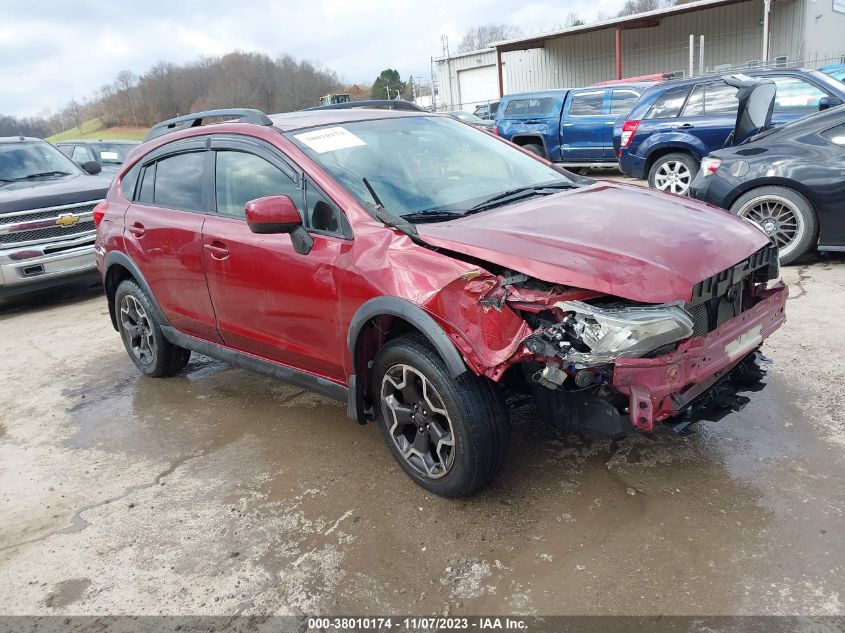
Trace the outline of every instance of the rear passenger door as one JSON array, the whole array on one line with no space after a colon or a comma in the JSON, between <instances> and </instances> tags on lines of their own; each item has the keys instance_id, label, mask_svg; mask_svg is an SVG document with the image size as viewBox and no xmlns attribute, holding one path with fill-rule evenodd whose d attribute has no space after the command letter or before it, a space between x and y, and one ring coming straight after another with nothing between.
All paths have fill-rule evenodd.
<instances>
[{"instance_id":1,"label":"rear passenger door","mask_svg":"<svg viewBox=\"0 0 845 633\"><path fill-rule=\"evenodd\" d=\"M220 341L205 280L201 244L203 224L208 203L204 172L209 153L205 151L206 139L190 139L169 144L152 153L143 164L132 202L124 216L124 240L127 253L140 269L164 314L173 326L186 334L216 342Z\"/></svg>"},{"instance_id":2,"label":"rear passenger door","mask_svg":"<svg viewBox=\"0 0 845 633\"><path fill-rule=\"evenodd\" d=\"M335 204L273 148L257 140L219 137L212 141L213 213L206 221L202 236L206 276L219 331L226 346L312 373L337 380L344 380L343 364L346 345L339 324L336 265L338 258L352 247L351 232L345 218ZM307 255L294 251L290 234L252 234L245 220L244 204L250 200L271 195L288 195L295 203L315 244Z\"/></svg>"},{"instance_id":3,"label":"rear passenger door","mask_svg":"<svg viewBox=\"0 0 845 633\"><path fill-rule=\"evenodd\" d=\"M736 97L737 88L731 86L720 80L695 85L690 93L680 115L673 126L675 132L687 134L699 141L690 143L697 149L700 158L710 151L722 148L735 127L738 107L738 101Z\"/></svg>"},{"instance_id":4,"label":"rear passenger door","mask_svg":"<svg viewBox=\"0 0 845 633\"><path fill-rule=\"evenodd\" d=\"M603 159L606 149L607 140L611 141L610 154L612 158L612 133L605 137L608 117L605 103L609 90L605 89L593 89L595 90L569 91L564 106L561 121L561 158L563 162L585 162Z\"/></svg>"}]
</instances>

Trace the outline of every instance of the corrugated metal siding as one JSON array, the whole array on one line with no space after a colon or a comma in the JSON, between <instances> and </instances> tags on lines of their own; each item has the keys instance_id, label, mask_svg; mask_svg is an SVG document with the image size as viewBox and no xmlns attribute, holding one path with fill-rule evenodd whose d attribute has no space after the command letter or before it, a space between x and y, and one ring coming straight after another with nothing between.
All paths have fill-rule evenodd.
<instances>
[{"instance_id":1,"label":"corrugated metal siding","mask_svg":"<svg viewBox=\"0 0 845 633\"><path fill-rule=\"evenodd\" d=\"M485 66L496 66L496 55L495 50L490 49L450 58L448 62L444 59L434 60L438 79L440 102L446 104L448 110L461 108L461 99L458 81L458 72L469 69ZM498 86L494 86L490 99L497 99Z\"/></svg>"},{"instance_id":2,"label":"corrugated metal siding","mask_svg":"<svg viewBox=\"0 0 845 633\"><path fill-rule=\"evenodd\" d=\"M623 55L623 76L634 76L662 72L689 72L689 35L695 35L695 72L710 71L722 65L735 65L762 58L762 1L749 0L745 2L662 18L658 27L626 30L622 31ZM546 40L544 48L503 53L504 72L509 92L582 86L615 78L615 33L614 28L580 34L566 35ZM801 17L805 0L777 0L772 4L770 60L779 55L788 55L792 60L800 56L802 34ZM705 69L698 69L700 34L705 36Z\"/></svg>"}]
</instances>

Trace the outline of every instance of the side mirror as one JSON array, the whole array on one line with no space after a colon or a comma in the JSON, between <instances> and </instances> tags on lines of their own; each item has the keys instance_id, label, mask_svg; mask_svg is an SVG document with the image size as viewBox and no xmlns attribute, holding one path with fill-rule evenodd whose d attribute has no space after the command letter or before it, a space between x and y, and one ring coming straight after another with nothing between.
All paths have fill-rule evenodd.
<instances>
[{"instance_id":1,"label":"side mirror","mask_svg":"<svg viewBox=\"0 0 845 633\"><path fill-rule=\"evenodd\" d=\"M253 200L246 203L245 208L246 221L252 233L265 234L290 233L302 225L302 220L296 207L289 196L280 195L276 196L270 196Z\"/></svg>"},{"instance_id":2,"label":"side mirror","mask_svg":"<svg viewBox=\"0 0 845 633\"><path fill-rule=\"evenodd\" d=\"M837 97L833 96L827 96L820 99L818 107L818 110L821 111L840 105L843 103L841 99Z\"/></svg>"},{"instance_id":3,"label":"side mirror","mask_svg":"<svg viewBox=\"0 0 845 633\"><path fill-rule=\"evenodd\" d=\"M261 198L247 202L245 206L245 213L247 224L252 232L258 234L272 234L289 233L294 250L298 253L304 255L308 254L313 247L314 243L313 239L303 226L301 218L295 205L289 196L279 195Z\"/></svg>"},{"instance_id":4,"label":"side mirror","mask_svg":"<svg viewBox=\"0 0 845 633\"><path fill-rule=\"evenodd\" d=\"M95 175L99 174L102 170L102 166L98 162L94 161L87 161L80 164L80 167L90 175Z\"/></svg>"}]
</instances>

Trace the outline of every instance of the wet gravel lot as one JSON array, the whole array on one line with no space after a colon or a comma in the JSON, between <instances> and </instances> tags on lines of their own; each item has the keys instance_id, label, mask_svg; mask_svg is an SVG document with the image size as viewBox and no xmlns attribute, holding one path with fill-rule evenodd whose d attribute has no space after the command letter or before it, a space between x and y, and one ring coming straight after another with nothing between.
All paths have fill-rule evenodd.
<instances>
[{"instance_id":1,"label":"wet gravel lot","mask_svg":"<svg viewBox=\"0 0 845 633\"><path fill-rule=\"evenodd\" d=\"M843 614L845 599L845 396L845 257L818 257L783 271L791 287L787 324L764 348L774 362L767 386L745 410L716 423L702 423L696 435L683 439L663 431L612 442L562 436L537 422L530 408L516 413L511 456L496 482L473 499L451 501L429 496L400 472L373 426L359 427L346 418L343 406L278 382L195 355L185 373L168 380L141 378L125 354L98 290L79 287L0 305L0 614L360 614L371 613L462 614Z\"/></svg>"}]
</instances>

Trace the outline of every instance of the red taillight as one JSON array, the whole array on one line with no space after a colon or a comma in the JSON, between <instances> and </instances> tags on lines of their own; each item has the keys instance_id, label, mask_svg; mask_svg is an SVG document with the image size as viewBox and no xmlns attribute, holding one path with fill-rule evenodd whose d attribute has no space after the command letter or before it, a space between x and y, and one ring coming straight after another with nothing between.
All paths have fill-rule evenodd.
<instances>
[{"instance_id":1,"label":"red taillight","mask_svg":"<svg viewBox=\"0 0 845 633\"><path fill-rule=\"evenodd\" d=\"M629 145L640 123L640 120L627 120L623 125L621 135L621 147L624 148Z\"/></svg>"},{"instance_id":2,"label":"red taillight","mask_svg":"<svg viewBox=\"0 0 845 633\"><path fill-rule=\"evenodd\" d=\"M93 220L96 228L98 228L103 218L107 211L108 207L108 202L105 200L103 200L94 207L93 212Z\"/></svg>"},{"instance_id":3,"label":"red taillight","mask_svg":"<svg viewBox=\"0 0 845 633\"><path fill-rule=\"evenodd\" d=\"M494 125L491 130L492 134L497 135L498 135L498 127L495 125Z\"/></svg>"}]
</instances>

